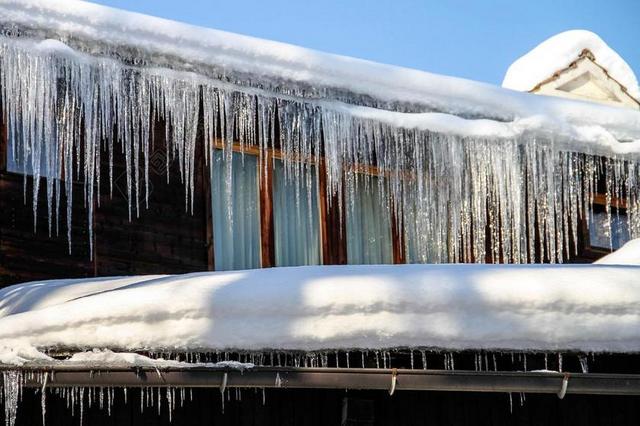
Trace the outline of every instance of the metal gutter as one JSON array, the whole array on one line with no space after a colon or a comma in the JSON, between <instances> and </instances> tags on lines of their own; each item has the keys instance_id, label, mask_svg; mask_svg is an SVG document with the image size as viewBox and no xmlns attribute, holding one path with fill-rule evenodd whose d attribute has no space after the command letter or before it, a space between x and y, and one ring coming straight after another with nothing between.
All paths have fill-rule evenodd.
<instances>
[{"instance_id":1,"label":"metal gutter","mask_svg":"<svg viewBox=\"0 0 640 426\"><path fill-rule=\"evenodd\" d=\"M257 388L387 390L391 393L399 391L515 392L557 394L562 397L566 394L640 395L640 374L596 374L544 372L492 372L428 370L315 368L291 368L257 367L243 370L212 368L161 369L147 368L128 368L92 369L84 367L68 367L57 366L50 368L20 369L25 372L25 387L42 387L45 381L47 387L202 387L225 388L244 387Z\"/></svg>"}]
</instances>

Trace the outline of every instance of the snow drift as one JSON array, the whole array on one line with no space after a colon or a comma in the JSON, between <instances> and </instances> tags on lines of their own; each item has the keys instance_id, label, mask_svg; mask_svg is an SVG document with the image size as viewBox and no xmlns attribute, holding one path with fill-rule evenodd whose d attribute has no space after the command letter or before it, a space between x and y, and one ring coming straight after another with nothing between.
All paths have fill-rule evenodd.
<instances>
[{"instance_id":1,"label":"snow drift","mask_svg":"<svg viewBox=\"0 0 640 426\"><path fill-rule=\"evenodd\" d=\"M640 265L640 239L635 239L628 242L623 246L614 252L607 255L593 263L599 264L620 265Z\"/></svg>"},{"instance_id":2,"label":"snow drift","mask_svg":"<svg viewBox=\"0 0 640 426\"><path fill-rule=\"evenodd\" d=\"M478 349L497 349L517 351L579 351L634 352L640 350L640 266L578 265L449 265L428 265L335 266L280 268L227 272L198 273L172 276L59 281L26 283L0 290L0 347L85 350L95 348L132 351L283 350L313 351L327 349L379 349L403 347L451 350Z\"/></svg>"}]
</instances>

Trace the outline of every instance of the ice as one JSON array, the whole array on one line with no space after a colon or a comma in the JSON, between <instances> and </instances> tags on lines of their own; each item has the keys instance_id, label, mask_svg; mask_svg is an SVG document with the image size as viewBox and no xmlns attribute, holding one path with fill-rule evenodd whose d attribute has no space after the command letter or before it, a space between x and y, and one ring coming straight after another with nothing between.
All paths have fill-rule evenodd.
<instances>
[{"instance_id":1,"label":"ice","mask_svg":"<svg viewBox=\"0 0 640 426\"><path fill-rule=\"evenodd\" d=\"M302 160L312 160L325 153L328 197L352 192L359 179L371 179L354 171L372 166L388 176L376 188L387 202L386 209L394 209L406 234L419 236L408 249L411 262L482 262L489 256L495 261L522 263L534 261L537 252L543 261L560 262L576 250L578 216L587 209L599 171L606 175L608 201L614 194L623 196L629 205L629 227L633 235L639 235L639 169L635 152L640 152L640 142L620 144L603 128L559 125L546 119L522 119L509 123L486 120L470 120L439 113L409 114L328 102L313 102L229 85L195 74L156 68L135 68L107 58L89 56L64 48L32 50L36 42L3 37L1 46L3 100L12 134L22 135L16 141L36 177L40 177L40 152L44 152L49 173L45 176L50 230L58 222L60 191L64 190L69 248L71 244L72 181L62 176L75 176L83 182L90 239L93 227L93 212L102 189L100 166L103 161L109 162L109 193L113 186L113 154L119 150L124 152L130 220L148 205L149 139L153 121L166 120L167 161L177 161L185 192L185 209L193 206L198 117L201 99L205 134L209 139L220 138L225 149L225 176L230 176L231 142L264 148L277 147L283 151L287 178L301 182L298 186L311 192L311 174L302 172ZM38 209L39 179L34 180L33 215ZM534 247L536 225L549 237ZM231 180L227 178L226 195L231 200ZM280 139L274 140L276 124ZM597 154L609 156L604 161Z\"/></svg>"},{"instance_id":2,"label":"ice","mask_svg":"<svg viewBox=\"0 0 640 426\"><path fill-rule=\"evenodd\" d=\"M21 400L23 385L23 372L16 370L8 370L2 372L2 387L4 398L3 404L5 412L4 417L6 426L14 426L15 424L19 401Z\"/></svg>"},{"instance_id":3,"label":"ice","mask_svg":"<svg viewBox=\"0 0 640 426\"><path fill-rule=\"evenodd\" d=\"M483 119L474 120L443 113L403 113L325 100L309 99L221 81L200 74L157 67L134 66L112 58L87 55L56 42L6 37L0 37L0 61L3 109L8 114L10 133L18 136L14 145L29 163L35 177L32 202L35 222L42 175L49 214L49 230L58 230L61 190L66 198L66 224L70 250L74 178L82 182L89 241L93 248L93 219L99 196L106 185L100 171L107 164L109 193L113 192L113 155L123 151L126 168L126 190L131 221L148 205L150 139L155 120L166 121L167 162L176 162L184 189L185 210L192 210L195 193L195 159L199 151L209 157L212 140L219 140L225 149L224 160L228 214L231 218L231 146L236 140L240 145L281 149L287 177L310 194L313 175L302 171L303 164L324 155L328 202L336 194L342 209L342 192L352 193L361 179L371 188L371 176L358 172L372 168L384 177L373 190L380 191L387 211L393 210L406 234L416 236L406 248L410 262L485 262L525 263L534 261L561 262L577 250L578 218L589 210L600 171L605 175L608 206L615 195L627 201L630 235L640 236L640 114L594 106L593 124L580 123L581 105L564 123L555 119L553 107L541 115L520 117L508 122ZM637 141L620 143L613 134L620 131L621 122ZM204 145L198 136L199 117L203 123ZM47 173L39 169L44 156Z\"/></svg>"}]
</instances>

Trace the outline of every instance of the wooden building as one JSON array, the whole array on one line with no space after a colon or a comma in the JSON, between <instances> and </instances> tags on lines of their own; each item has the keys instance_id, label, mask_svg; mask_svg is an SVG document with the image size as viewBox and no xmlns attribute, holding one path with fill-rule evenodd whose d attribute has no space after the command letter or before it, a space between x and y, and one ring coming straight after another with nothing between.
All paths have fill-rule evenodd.
<instances>
[{"instance_id":1,"label":"wooden building","mask_svg":"<svg viewBox=\"0 0 640 426\"><path fill-rule=\"evenodd\" d=\"M591 263L640 233L640 147L640 111L522 94L487 85L310 51L295 47L197 28L84 3L71 11L57 4L12 0L0 6L0 108L0 287L36 280L234 270L309 265L436 263ZM553 388L566 385L567 375L520 377L512 358L510 371L496 371L486 377L447 375L437 393L425 383L390 398L379 381L370 385L356 371L348 384L324 375L285 389L262 390L286 374L292 383L309 372L290 370L258 371L234 398L224 391L228 380L242 380L233 372L215 371L192 400L171 411L173 418L138 411L149 391L131 390L134 407L124 403L129 376L111 383L108 368L102 377L84 376L114 408L111 418L86 406L85 420L95 424L310 424L376 425L381 424L604 424L637 422L639 384L632 354L605 356L596 370L606 382L591 383L576 353L566 358L584 387L559 404ZM535 87L534 93L567 88L578 98L581 67L609 77L587 50L566 70ZM62 409L66 401L79 396L71 391L57 391L46 415L48 424L68 424ZM38 396L28 391L16 424L36 424ZM396 370L414 366L405 349L386 370L395 390ZM628 103L638 102L614 79L607 91ZM169 384L155 384L169 405L176 403ZM456 361L472 370L474 354L461 352ZM20 384L46 387L53 375ZM594 396L589 393L613 394L623 381L623 396ZM185 378L176 375L176 388L190 387ZM541 353L530 354L544 370ZM456 389L475 391L467 394L441 392ZM587 126L598 127L598 135L583 131Z\"/></svg>"}]
</instances>

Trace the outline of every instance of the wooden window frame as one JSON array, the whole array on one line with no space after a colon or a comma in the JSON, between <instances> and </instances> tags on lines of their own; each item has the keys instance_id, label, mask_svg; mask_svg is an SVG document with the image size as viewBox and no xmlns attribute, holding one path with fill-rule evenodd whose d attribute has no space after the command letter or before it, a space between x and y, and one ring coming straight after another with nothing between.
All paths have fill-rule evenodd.
<instances>
[{"instance_id":1,"label":"wooden window frame","mask_svg":"<svg viewBox=\"0 0 640 426\"><path fill-rule=\"evenodd\" d=\"M342 190L342 200L336 195L332 195L329 203L327 195L326 164L324 158L311 157L292 160L316 165L318 174L318 183L319 231L323 265L333 265L348 264L347 251L345 195ZM260 213L260 227L261 267L276 267L273 201L273 167L270 167L274 160L283 160L289 157L279 149L270 148L263 150L259 146L234 143L230 146L233 152L258 157L258 178ZM390 219L393 257L391 261L395 264L407 263L404 244L404 237L394 210L392 208ZM207 209L208 254L211 258L209 266L212 271L215 267L215 254L213 250L213 240L212 213L210 205ZM374 166L359 166L344 169L348 171L379 176L386 175ZM213 149L227 149L221 139L215 139L212 144ZM211 203L211 194L207 194L207 203ZM343 208L339 209L340 204Z\"/></svg>"}]
</instances>

